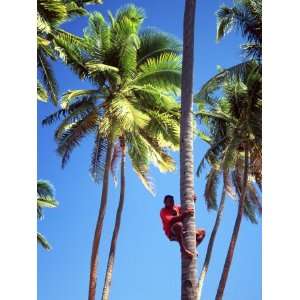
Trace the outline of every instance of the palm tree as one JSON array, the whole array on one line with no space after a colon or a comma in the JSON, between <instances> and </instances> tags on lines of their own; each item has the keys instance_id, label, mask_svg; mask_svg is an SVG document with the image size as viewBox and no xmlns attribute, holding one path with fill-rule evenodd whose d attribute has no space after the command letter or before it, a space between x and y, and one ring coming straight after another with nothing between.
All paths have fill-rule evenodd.
<instances>
[{"instance_id":1,"label":"palm tree","mask_svg":"<svg viewBox=\"0 0 300 300\"><path fill-rule=\"evenodd\" d=\"M118 207L115 219L115 224L112 237L111 242L105 277L103 289L102 294L102 300L108 300L110 292L112 280L112 275L114 264L115 259L117 242L120 228L123 209L124 205L125 197L125 168L126 146L126 141L124 137L120 137L119 142L116 146L116 154L112 156L114 157L112 164L112 171L114 168L114 161L116 161L118 156L121 156L121 166L120 175L121 179L120 198ZM173 171L175 166L170 159L168 159L164 162L165 166L163 166L160 162L158 166L160 169L160 171ZM140 164L140 160L143 159L143 155L141 156L139 152L135 155L131 155L132 164L136 165ZM148 180L151 178L147 178L146 187L153 193L151 181ZM165 145L161 144L160 147L170 147L169 143ZM179 142L179 132L178 130L177 145ZM178 148L174 145L171 145L174 149ZM130 148L131 146L129 143L128 145ZM147 165L144 166L147 168ZM151 155L151 153L148 154Z\"/></svg>"},{"instance_id":2,"label":"palm tree","mask_svg":"<svg viewBox=\"0 0 300 300\"><path fill-rule=\"evenodd\" d=\"M84 9L84 5L88 4L101 3L98 1L83 1L61 0L37 0L37 64L39 76L41 78L42 84L38 79L37 84L37 94L38 100L45 101L49 98L53 104L57 105L58 97L58 85L54 75L50 61L54 61L58 58L57 47L53 41L54 35L61 35L65 36L69 34L59 28L60 25L70 20L76 16L83 16L88 12Z\"/></svg>"},{"instance_id":3,"label":"palm tree","mask_svg":"<svg viewBox=\"0 0 300 300\"><path fill-rule=\"evenodd\" d=\"M180 140L180 190L181 206L183 210L195 208L193 197L194 192L193 171L193 116L192 111L193 95L192 91L193 85L194 42L194 30L196 0L185 0L183 32L183 51L182 74L182 81L181 86L182 90L181 107ZM188 258L182 252L181 279L181 300L196 300L196 255L192 258ZM189 216L183 220L183 226L186 233L184 236L184 242L186 246L192 253L196 253L196 247L195 216Z\"/></svg>"},{"instance_id":4,"label":"palm tree","mask_svg":"<svg viewBox=\"0 0 300 300\"><path fill-rule=\"evenodd\" d=\"M213 134L212 145L204 157L211 163L221 161L221 169L224 174L224 187L226 191L233 185L238 196L239 200L239 205L238 212L227 256L217 294L216 299L222 299L223 294L230 267L242 217L244 213L249 217L252 222L256 221L254 213L256 209L261 210L260 202L257 197L256 190L252 183L256 181L260 186L261 182L261 71L259 64L252 62L250 67L238 77L224 80L223 84L218 87L213 85L209 88L211 92L205 99L206 102L213 106L213 109L205 110L201 102L198 114L204 122L210 122L211 130ZM221 99L213 99L213 92L221 89L223 93ZM211 171L208 178L214 185L215 181L216 171ZM231 170L232 184L228 181L230 169Z\"/></svg>"},{"instance_id":5,"label":"palm tree","mask_svg":"<svg viewBox=\"0 0 300 300\"><path fill-rule=\"evenodd\" d=\"M262 53L262 0L234 0L234 7L221 6L217 13L217 41L219 41L225 37L229 33L233 30L239 31L246 40L247 42L241 46L246 57L246 61L225 69L220 68L218 74L212 77L202 88L200 94L196 95L197 99L207 98L210 93L223 84L225 80L233 78L237 76L239 77L251 70L254 61L260 65L261 65Z\"/></svg>"},{"instance_id":6,"label":"palm tree","mask_svg":"<svg viewBox=\"0 0 300 300\"><path fill-rule=\"evenodd\" d=\"M208 121L206 124L210 132L210 136L208 136L204 133L200 132L199 136L206 142L210 144L210 148L204 156L197 170L197 175L199 177L205 161L210 165L210 170L206 178L206 183L204 196L206 201L207 209L217 209L217 204L216 197L219 180L222 174L223 181L223 185L220 203L218 209L213 229L210 236L205 258L198 281L197 292L197 299L201 300L202 289L209 266L216 236L219 228L225 204L226 193L234 199L239 192L237 184L236 172L234 170L226 169L222 169L222 157L224 150L217 142L225 139L225 133L228 132L228 123L221 119L220 118L221 112L226 113L226 109L222 111L225 107L218 103L214 103L215 108L206 110L208 111L202 115L202 119ZM247 197L244 202L244 214L252 223L256 223L256 216L257 211L260 211L260 202L254 184L254 180L248 181L248 190ZM202 107L199 111L203 111Z\"/></svg>"},{"instance_id":7,"label":"palm tree","mask_svg":"<svg viewBox=\"0 0 300 300\"><path fill-rule=\"evenodd\" d=\"M58 206L58 202L57 201L54 197L54 189L52 185L47 181L42 180L38 180L37 185L37 217L40 221L43 217L43 208L54 208ZM49 250L51 249L51 246L47 240L41 233L37 232L37 240L38 242L44 249Z\"/></svg>"},{"instance_id":8,"label":"palm tree","mask_svg":"<svg viewBox=\"0 0 300 300\"><path fill-rule=\"evenodd\" d=\"M181 50L180 44L168 35L152 30L138 31L144 18L143 11L131 5L118 11L115 17L111 15L109 25L101 14L97 13L92 14L89 19L89 25L82 38L72 36L72 40L66 40L63 36L56 37L55 42L62 50L64 60L80 78L90 80L97 88L93 90L78 90L65 92L60 103L64 107L44 120L43 124L50 124L54 121L64 117L63 121L56 131L55 136L58 143L58 152L62 157L62 167L67 162L72 151L87 134L95 133L95 143L90 171L95 181L99 181L103 176L103 183L100 209L94 238L91 262L89 294L90 300L95 298L98 251L106 207L109 175L109 171L116 142L121 138L126 142L134 170L148 189L152 192L152 186L148 173L149 163L153 162L162 171L169 171L174 169L174 162L167 152L167 148L178 148L179 124L179 106L172 97L179 91L181 72L181 60L178 54Z\"/></svg>"},{"instance_id":9,"label":"palm tree","mask_svg":"<svg viewBox=\"0 0 300 300\"><path fill-rule=\"evenodd\" d=\"M126 147L125 140L121 138L119 147L121 151L121 169L120 173L121 181L120 194L120 198L116 215L115 220L115 224L112 237L107 265L104 284L102 294L102 300L109 299L110 290L112 281L112 274L115 258L117 242L120 228L123 209L124 205L125 195L125 167Z\"/></svg>"},{"instance_id":10,"label":"palm tree","mask_svg":"<svg viewBox=\"0 0 300 300\"><path fill-rule=\"evenodd\" d=\"M261 62L262 46L262 0L234 0L234 6L230 8L224 5L217 11L217 41L221 40L227 33L234 29L241 32L243 37L248 41L241 46L247 57L253 58Z\"/></svg>"}]
</instances>

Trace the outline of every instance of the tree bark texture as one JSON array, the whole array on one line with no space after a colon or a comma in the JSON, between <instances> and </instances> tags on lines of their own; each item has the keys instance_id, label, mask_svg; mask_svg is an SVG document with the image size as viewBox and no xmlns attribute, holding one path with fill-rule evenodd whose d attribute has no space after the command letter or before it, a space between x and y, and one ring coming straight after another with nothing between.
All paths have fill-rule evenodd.
<instances>
[{"instance_id":1,"label":"tree bark texture","mask_svg":"<svg viewBox=\"0 0 300 300\"><path fill-rule=\"evenodd\" d=\"M239 202L238 212L234 226L234 227L230 243L225 261L223 269L221 278L219 284L215 300L221 300L223 297L224 292L227 280L231 265L234 253L235 247L239 232L244 210L244 203L246 195L248 177L249 161L249 152L248 147L246 144L245 151L245 164L244 169L243 188Z\"/></svg>"},{"instance_id":2,"label":"tree bark texture","mask_svg":"<svg viewBox=\"0 0 300 300\"><path fill-rule=\"evenodd\" d=\"M115 224L112 238L111 242L110 249L105 278L102 294L102 300L107 300L109 299L110 291L112 280L112 276L115 258L117 242L120 228L123 209L124 205L125 195L125 159L126 153L125 146L124 142L120 144L122 148L121 169L121 181L120 194L119 203L116 215Z\"/></svg>"},{"instance_id":3,"label":"tree bark texture","mask_svg":"<svg viewBox=\"0 0 300 300\"><path fill-rule=\"evenodd\" d=\"M181 108L180 145L180 190L181 206L184 210L189 209L196 209L193 198L194 190L194 177L193 154L193 116L192 112L193 96L193 74L194 52L194 34L195 14L196 0L186 0L184 14L183 37L183 51L182 74L181 91L182 89ZM181 300L196 300L196 256L189 258L182 252L181 271ZM195 216L189 216L183 220L184 239L184 243L188 250L194 253L196 252Z\"/></svg>"},{"instance_id":4,"label":"tree bark texture","mask_svg":"<svg viewBox=\"0 0 300 300\"><path fill-rule=\"evenodd\" d=\"M97 277L98 253L98 252L102 231L104 218L107 204L108 191L109 185L109 180L110 166L112 154L112 150L113 146L109 140L108 147L106 157L105 168L104 172L101 199L100 208L99 212L93 240L90 270L89 292L88 299L91 300L95 300Z\"/></svg>"},{"instance_id":5,"label":"tree bark texture","mask_svg":"<svg viewBox=\"0 0 300 300\"><path fill-rule=\"evenodd\" d=\"M197 290L197 299L200 300L201 298L202 291L204 280L206 276L208 270L211 257L215 240L218 229L220 224L224 209L225 204L226 192L224 186L223 189L221 199L218 210L213 229L211 233L207 249L206 254L201 273L199 277L198 285Z\"/></svg>"}]
</instances>

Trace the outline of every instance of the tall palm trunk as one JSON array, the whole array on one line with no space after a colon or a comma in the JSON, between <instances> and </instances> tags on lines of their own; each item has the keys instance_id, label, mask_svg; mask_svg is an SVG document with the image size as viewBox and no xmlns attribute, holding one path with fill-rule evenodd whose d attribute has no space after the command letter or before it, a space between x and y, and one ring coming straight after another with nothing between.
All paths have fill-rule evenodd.
<instances>
[{"instance_id":1,"label":"tall palm trunk","mask_svg":"<svg viewBox=\"0 0 300 300\"><path fill-rule=\"evenodd\" d=\"M202 270L199 278L197 290L197 299L200 300L201 298L203 284L207 273L210 261L215 239L220 223L223 213L225 204L226 192L224 186L223 188L222 195L214 225L209 241L206 253L205 260L203 264Z\"/></svg>"},{"instance_id":2,"label":"tall palm trunk","mask_svg":"<svg viewBox=\"0 0 300 300\"><path fill-rule=\"evenodd\" d=\"M246 145L245 150L245 159L244 174L242 191L241 196L239 202L238 212L234 226L234 227L231 239L226 258L223 269L222 275L219 284L215 300L221 300L223 297L223 295L226 283L231 265L233 256L238 235L243 215L244 207L244 203L246 195L247 184L248 178L248 170L249 166L248 157L249 156L248 149L248 145Z\"/></svg>"},{"instance_id":3,"label":"tall palm trunk","mask_svg":"<svg viewBox=\"0 0 300 300\"><path fill-rule=\"evenodd\" d=\"M115 257L118 237L120 227L121 223L122 211L123 211L125 196L125 161L126 151L124 141L121 141L122 152L121 165L121 181L120 196L119 203L115 220L115 225L112 238L107 266L104 285L102 293L102 300L108 300L109 298L110 290L112 279L112 275Z\"/></svg>"},{"instance_id":4,"label":"tall palm trunk","mask_svg":"<svg viewBox=\"0 0 300 300\"><path fill-rule=\"evenodd\" d=\"M186 0L185 4L183 34L183 51L182 74L182 79L181 86L182 90L181 111L180 144L180 189L181 207L185 210L188 208L195 209L193 197L194 192L193 163L193 118L192 109L193 97L192 93L193 83L194 41L194 34L195 12L196 0ZM192 258L187 257L183 252L181 256L182 261L181 266L181 300L196 300L196 255ZM196 249L195 216L191 216L183 219L184 241L185 246L192 252L196 254Z\"/></svg>"},{"instance_id":5,"label":"tall palm trunk","mask_svg":"<svg viewBox=\"0 0 300 300\"><path fill-rule=\"evenodd\" d=\"M109 142L106 157L105 167L103 179L102 193L101 198L100 208L98 216L97 223L95 230L93 243L92 248L91 262L90 269L89 293L88 300L95 300L96 287L97 279L97 273L98 253L99 245L103 226L103 222L105 214L107 203L108 192L109 184L109 176L111 159L112 153L112 148L113 146L110 140Z\"/></svg>"}]
</instances>

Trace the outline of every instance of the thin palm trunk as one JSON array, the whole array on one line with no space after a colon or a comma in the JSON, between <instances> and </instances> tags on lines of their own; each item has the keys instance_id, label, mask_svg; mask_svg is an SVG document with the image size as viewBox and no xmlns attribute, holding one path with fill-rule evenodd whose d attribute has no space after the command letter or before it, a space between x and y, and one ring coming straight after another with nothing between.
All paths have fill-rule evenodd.
<instances>
[{"instance_id":1,"label":"thin palm trunk","mask_svg":"<svg viewBox=\"0 0 300 300\"><path fill-rule=\"evenodd\" d=\"M231 239L226 258L223 269L222 275L219 284L215 300L221 300L223 297L224 291L231 265L234 253L236 243L238 236L241 223L243 215L244 207L244 203L246 195L247 184L248 178L248 172L249 164L248 159L249 154L248 151L248 147L246 144L245 151L245 163L244 170L243 187L239 203L238 212L234 226L234 227Z\"/></svg>"},{"instance_id":2,"label":"thin palm trunk","mask_svg":"<svg viewBox=\"0 0 300 300\"><path fill-rule=\"evenodd\" d=\"M102 293L102 300L108 300L109 298L110 291L112 279L112 274L114 265L116 250L117 242L121 223L122 213L124 205L125 195L125 154L126 156L125 150L125 146L123 143L122 147L121 170L121 179L120 196L119 203L117 211L115 220L115 224L112 238L111 242L109 255L106 272L104 285Z\"/></svg>"},{"instance_id":3,"label":"thin palm trunk","mask_svg":"<svg viewBox=\"0 0 300 300\"><path fill-rule=\"evenodd\" d=\"M108 191L109 185L109 177L110 167L112 152L112 143L109 141L106 157L105 167L103 179L102 193L101 198L100 208L98 216L97 223L95 230L93 243L92 248L91 262L90 269L89 293L88 300L95 300L97 277L98 252L102 231L104 218L107 204Z\"/></svg>"},{"instance_id":4,"label":"thin palm trunk","mask_svg":"<svg viewBox=\"0 0 300 300\"><path fill-rule=\"evenodd\" d=\"M214 244L216 236L220 223L223 213L225 204L226 192L224 186L223 189L221 199L218 210L213 229L211 233L207 249L206 254L201 273L199 277L198 285L197 289L197 299L200 300L201 298L203 284L207 273L211 257Z\"/></svg>"},{"instance_id":5,"label":"thin palm trunk","mask_svg":"<svg viewBox=\"0 0 300 300\"><path fill-rule=\"evenodd\" d=\"M193 126L192 103L193 97L192 93L193 83L194 41L194 31L196 0L186 0L185 4L183 34L183 51L182 74L182 79L181 86L182 90L180 136L180 191L181 205L184 211L189 208L194 209L195 206L193 198L194 190L194 180L193 175L194 171L193 160ZM187 257L183 252L181 258L181 300L196 300L196 255L192 258ZM189 251L196 253L196 238L195 216L191 216L183 219L184 239L184 243Z\"/></svg>"}]
</instances>

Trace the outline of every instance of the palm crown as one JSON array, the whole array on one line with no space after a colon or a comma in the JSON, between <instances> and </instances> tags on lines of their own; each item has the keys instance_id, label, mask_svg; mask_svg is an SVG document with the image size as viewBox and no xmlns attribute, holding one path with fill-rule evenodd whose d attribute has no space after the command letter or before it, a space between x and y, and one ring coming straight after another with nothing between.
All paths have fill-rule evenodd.
<instances>
[{"instance_id":1,"label":"palm crown","mask_svg":"<svg viewBox=\"0 0 300 300\"><path fill-rule=\"evenodd\" d=\"M174 169L174 162L167 152L167 148L177 149L179 144L179 105L173 98L178 95L181 77L181 59L179 55L181 47L177 40L165 34L152 29L140 31L144 16L143 11L131 5L118 11L116 15L109 14L109 24L100 13L91 14L83 38L72 35L55 37L55 42L60 51L61 57L80 78L90 80L96 88L92 90L78 90L68 91L61 97L61 109L44 120L43 124L49 124L58 119L64 117L63 121L56 131L55 136L58 143L58 152L62 157L63 167L69 158L71 152L87 134L91 133L95 134L95 143L90 170L93 178L97 181L101 178L104 168L104 160L108 143L113 143L121 137L128 145L128 153L132 160L133 167L147 188L152 192L152 186L148 176L148 166L151 161L162 171L170 171Z\"/></svg>"},{"instance_id":2,"label":"palm crown","mask_svg":"<svg viewBox=\"0 0 300 300\"><path fill-rule=\"evenodd\" d=\"M239 30L246 39L248 41L241 46L247 56L260 60L262 52L262 0L234 0L234 6L232 7L222 6L217 12L217 17L218 21L217 26L217 40L220 40L222 38L233 29Z\"/></svg>"},{"instance_id":3,"label":"palm crown","mask_svg":"<svg viewBox=\"0 0 300 300\"><path fill-rule=\"evenodd\" d=\"M56 60L58 56L56 46L53 40L53 35L66 35L68 34L59 28L60 25L65 22L76 16L81 16L87 13L83 6L84 3L78 1L62 0L37 0L37 62L39 77L42 82L38 80L37 85L37 95L39 100L45 101L49 98L53 104L57 104L58 86L57 82L53 73L52 67L50 62Z\"/></svg>"},{"instance_id":4,"label":"palm crown","mask_svg":"<svg viewBox=\"0 0 300 300\"><path fill-rule=\"evenodd\" d=\"M223 174L224 187L228 194L234 196L234 190L240 198L242 188L243 174L243 165L245 145L249 146L250 156L250 177L248 182L244 213L249 217L252 222L255 222L255 211L261 211L260 201L255 186L256 182L261 188L261 76L259 64L252 62L252 66L244 73L233 78L224 80L223 84L217 87L213 87L208 95L205 91L200 91L197 97L203 96L202 100L198 98L199 104L199 110L197 114L207 126L209 130L209 137L202 133L203 139L210 144L210 147L202 160L198 169L198 175L206 160L211 167L207 177L205 196L209 208L216 208L216 190L219 174ZM221 97L214 98L215 92L220 89L224 92Z\"/></svg>"}]
</instances>

